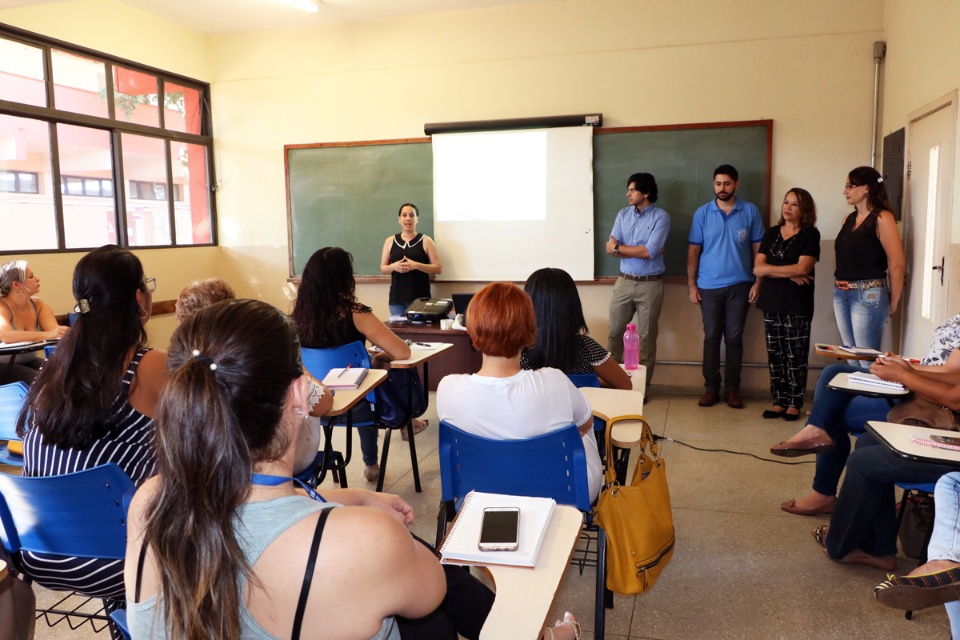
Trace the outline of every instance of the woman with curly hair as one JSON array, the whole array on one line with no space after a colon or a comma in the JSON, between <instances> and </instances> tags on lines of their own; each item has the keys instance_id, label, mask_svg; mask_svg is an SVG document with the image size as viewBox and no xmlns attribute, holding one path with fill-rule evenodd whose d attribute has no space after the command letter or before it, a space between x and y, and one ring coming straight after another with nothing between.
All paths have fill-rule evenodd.
<instances>
[{"instance_id":1,"label":"woman with curly hair","mask_svg":"<svg viewBox=\"0 0 960 640\"><path fill-rule=\"evenodd\" d=\"M317 251L310 257L304 269L292 317L303 347L314 349L336 348L356 341L369 342L383 350L372 359L374 367L386 367L391 360L410 358L410 347L373 314L371 308L359 302L356 297L351 254L339 247L325 247ZM379 475L377 432L374 427L358 429L364 466L364 477L369 482L375 482ZM414 433L422 431L426 424L414 424Z\"/></svg>"}]
</instances>

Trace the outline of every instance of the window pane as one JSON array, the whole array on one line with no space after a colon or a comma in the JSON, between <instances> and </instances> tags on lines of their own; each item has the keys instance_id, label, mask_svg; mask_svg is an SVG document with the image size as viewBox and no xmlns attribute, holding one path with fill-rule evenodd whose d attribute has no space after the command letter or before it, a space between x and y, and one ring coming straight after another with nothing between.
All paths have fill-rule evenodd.
<instances>
[{"instance_id":1,"label":"window pane","mask_svg":"<svg viewBox=\"0 0 960 640\"><path fill-rule=\"evenodd\" d=\"M39 194L37 174L33 173L21 172L18 177L19 191L23 193Z\"/></svg>"},{"instance_id":2,"label":"window pane","mask_svg":"<svg viewBox=\"0 0 960 640\"><path fill-rule=\"evenodd\" d=\"M13 193L17 191L16 173L7 171L0 171L0 192Z\"/></svg>"},{"instance_id":3,"label":"window pane","mask_svg":"<svg viewBox=\"0 0 960 640\"><path fill-rule=\"evenodd\" d=\"M51 162L49 125L41 121L0 114L0 175L13 176L14 180L12 190L17 190L17 177L25 172L36 173L41 183L38 194L14 192L0 192L0 228L5 230L0 236L0 251L16 251L57 248L57 240L51 182Z\"/></svg>"},{"instance_id":4,"label":"window pane","mask_svg":"<svg viewBox=\"0 0 960 640\"><path fill-rule=\"evenodd\" d=\"M58 133L60 169L64 186L63 197L65 239L67 248L83 248L94 247L117 242L115 223L115 205L112 197L98 196L95 190L85 186L111 176L111 137L108 131L86 127L58 124Z\"/></svg>"},{"instance_id":5,"label":"window pane","mask_svg":"<svg viewBox=\"0 0 960 640\"><path fill-rule=\"evenodd\" d=\"M0 99L18 102L36 106L46 106L46 98L43 65L43 54L42 49L0 37Z\"/></svg>"},{"instance_id":6,"label":"window pane","mask_svg":"<svg viewBox=\"0 0 960 640\"><path fill-rule=\"evenodd\" d=\"M114 92L115 114L116 119L155 127L159 126L158 87L158 78L153 75L121 67L114 66Z\"/></svg>"},{"instance_id":7,"label":"window pane","mask_svg":"<svg viewBox=\"0 0 960 640\"><path fill-rule=\"evenodd\" d=\"M200 90L186 87L167 82L165 86L165 96L164 109L165 127L170 130L197 134L201 134L201 117Z\"/></svg>"},{"instance_id":8,"label":"window pane","mask_svg":"<svg viewBox=\"0 0 960 640\"><path fill-rule=\"evenodd\" d=\"M106 99L106 82L105 63L59 50L53 48L52 55L55 108L94 116L109 117Z\"/></svg>"},{"instance_id":9,"label":"window pane","mask_svg":"<svg viewBox=\"0 0 960 640\"><path fill-rule=\"evenodd\" d=\"M171 243L168 206L165 194L162 200L141 199L136 196L150 197L156 195L152 183L159 183L166 192L166 170L165 142L161 139L122 133L123 170L127 182L136 181L144 183L138 193L126 193L126 221L129 246L144 246L167 245Z\"/></svg>"},{"instance_id":10,"label":"window pane","mask_svg":"<svg viewBox=\"0 0 960 640\"><path fill-rule=\"evenodd\" d=\"M100 183L99 179L84 179L84 195L91 196L100 196Z\"/></svg>"},{"instance_id":11,"label":"window pane","mask_svg":"<svg viewBox=\"0 0 960 640\"><path fill-rule=\"evenodd\" d=\"M178 245L207 244L212 242L211 218L208 185L206 148L200 145L177 142L171 142L171 153L175 200L176 240Z\"/></svg>"}]
</instances>

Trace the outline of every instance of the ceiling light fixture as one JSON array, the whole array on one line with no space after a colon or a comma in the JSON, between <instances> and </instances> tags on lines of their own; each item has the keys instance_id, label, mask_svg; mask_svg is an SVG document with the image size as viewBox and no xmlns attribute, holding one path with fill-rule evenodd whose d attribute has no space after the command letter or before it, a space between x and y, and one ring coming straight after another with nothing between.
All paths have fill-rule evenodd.
<instances>
[{"instance_id":1,"label":"ceiling light fixture","mask_svg":"<svg viewBox=\"0 0 960 640\"><path fill-rule=\"evenodd\" d=\"M310 0L280 0L281 2L295 7L307 12L314 13L319 11L319 6Z\"/></svg>"}]
</instances>

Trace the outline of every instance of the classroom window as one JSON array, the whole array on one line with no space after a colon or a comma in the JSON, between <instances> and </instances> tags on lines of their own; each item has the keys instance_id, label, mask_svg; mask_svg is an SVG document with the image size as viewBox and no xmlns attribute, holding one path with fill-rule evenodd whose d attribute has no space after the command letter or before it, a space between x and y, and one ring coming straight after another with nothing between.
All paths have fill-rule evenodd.
<instances>
[{"instance_id":1,"label":"classroom window","mask_svg":"<svg viewBox=\"0 0 960 640\"><path fill-rule=\"evenodd\" d=\"M51 187L51 157L50 126L46 123L30 119L0 114L0 201L0 228L8 231L0 234L0 252L48 249L57 245L57 221Z\"/></svg>"},{"instance_id":2,"label":"classroom window","mask_svg":"<svg viewBox=\"0 0 960 640\"><path fill-rule=\"evenodd\" d=\"M0 228L26 218L32 222L24 233L0 235L0 253L59 250L86 250L109 242L129 247L216 244L215 206L211 191L213 157L208 85L199 82L0 24L0 100L6 101L0 119Z\"/></svg>"},{"instance_id":3,"label":"classroom window","mask_svg":"<svg viewBox=\"0 0 960 640\"><path fill-rule=\"evenodd\" d=\"M0 100L11 100L37 106L46 106L46 98L44 78L43 49L7 38L0 38Z\"/></svg>"}]
</instances>

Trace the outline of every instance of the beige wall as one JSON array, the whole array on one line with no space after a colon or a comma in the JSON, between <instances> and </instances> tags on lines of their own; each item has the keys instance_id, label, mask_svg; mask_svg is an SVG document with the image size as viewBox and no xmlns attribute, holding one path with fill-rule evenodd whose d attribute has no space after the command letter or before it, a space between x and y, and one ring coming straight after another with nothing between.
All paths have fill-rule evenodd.
<instances>
[{"instance_id":1,"label":"beige wall","mask_svg":"<svg viewBox=\"0 0 960 640\"><path fill-rule=\"evenodd\" d=\"M420 137L424 122L530 116L601 111L607 127L770 118L774 120L773 194L774 216L780 196L791 186L807 187L818 201L824 245L814 331L815 340L837 339L829 298L833 265L832 242L846 207L840 192L848 169L869 162L873 42L891 35L884 131L902 126L894 122L915 106L898 88L904 82L921 86L933 98L957 86L956 6L946 0L935 2L951 19L944 25L933 10L931 18L916 18L917 5L889 0L886 21L883 0L830 1L740 0L725 10L708 1L573 0L421 16L348 25L205 38L108 0L83 0L0 12L2 21L212 82L217 169L222 183L217 193L221 246L196 276L220 275L232 281L241 295L258 296L287 309L288 252L283 162L283 144ZM669 285L661 323L660 359L699 361L700 319L681 286ZM591 333L605 340L608 286L581 287ZM934 55L934 44L923 45L919 61L902 53L930 40L949 49L950 74L912 74L911 67ZM747 362L765 363L760 315L753 311L748 324ZM698 366L661 368L654 383L699 385ZM386 310L386 287L361 285L359 296L382 313ZM747 371L747 385L762 389L767 385L765 371ZM156 268L173 271L179 250ZM943 37L927 38L928 21ZM437 293L450 293L455 285L440 284Z\"/></svg>"}]
</instances>

